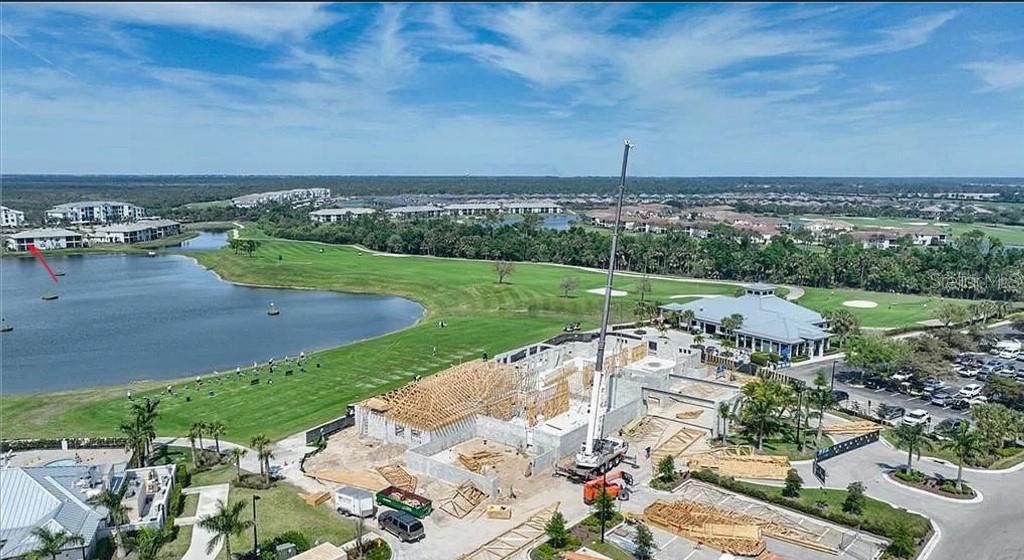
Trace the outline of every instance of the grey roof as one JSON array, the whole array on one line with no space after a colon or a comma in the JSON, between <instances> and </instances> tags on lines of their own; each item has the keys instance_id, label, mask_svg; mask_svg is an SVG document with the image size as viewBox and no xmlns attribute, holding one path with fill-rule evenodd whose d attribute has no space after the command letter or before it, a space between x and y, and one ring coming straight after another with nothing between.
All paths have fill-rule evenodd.
<instances>
[{"instance_id":1,"label":"grey roof","mask_svg":"<svg viewBox=\"0 0 1024 560\"><path fill-rule=\"evenodd\" d=\"M766 290L775 290L776 286L761 282L755 282L744 287L749 290L757 290L761 291Z\"/></svg>"},{"instance_id":2,"label":"grey roof","mask_svg":"<svg viewBox=\"0 0 1024 560\"><path fill-rule=\"evenodd\" d=\"M405 206L401 207L397 207L386 211L390 213L420 213L443 210L442 208L434 206Z\"/></svg>"},{"instance_id":3,"label":"grey roof","mask_svg":"<svg viewBox=\"0 0 1024 560\"><path fill-rule=\"evenodd\" d=\"M31 239L51 237L58 237L79 236L83 235L77 232L61 228L42 228L40 229L35 229L27 230L13 234L9 237L16 239Z\"/></svg>"},{"instance_id":4,"label":"grey roof","mask_svg":"<svg viewBox=\"0 0 1024 560\"><path fill-rule=\"evenodd\" d=\"M57 205L50 209L49 211L99 206L138 206L133 204L119 201L82 201L80 202L63 203Z\"/></svg>"},{"instance_id":5,"label":"grey roof","mask_svg":"<svg viewBox=\"0 0 1024 560\"><path fill-rule=\"evenodd\" d=\"M137 223L148 225L152 227L165 227L177 225L181 223L170 219L149 218L147 219L142 219Z\"/></svg>"},{"instance_id":6,"label":"grey roof","mask_svg":"<svg viewBox=\"0 0 1024 560\"><path fill-rule=\"evenodd\" d=\"M61 530L84 537L86 546L90 546L100 525L104 523L107 513L103 508L94 508L87 503L89 486L80 482L96 474L96 481L106 470L123 469L123 465L113 466L98 466L44 467L9 468L0 470L0 495L4 496L0 503L0 538L3 542L0 552L0 558L17 557L38 547L37 539L31 533L33 529L44 526L52 530Z\"/></svg>"},{"instance_id":7,"label":"grey roof","mask_svg":"<svg viewBox=\"0 0 1024 560\"><path fill-rule=\"evenodd\" d=\"M705 298L683 304L667 304L660 308L677 312L692 310L697 320L718 324L727 316L738 313L744 317L742 325L736 332L765 339L787 343L798 343L804 340L816 340L828 337L830 333L816 325L826 320L818 313L773 295L767 296L745 295L737 298L729 297Z\"/></svg>"},{"instance_id":8,"label":"grey roof","mask_svg":"<svg viewBox=\"0 0 1024 560\"><path fill-rule=\"evenodd\" d=\"M359 214L369 214L375 212L375 210L371 208L359 207L348 207L344 208L332 208L322 209L311 212L314 215L336 215Z\"/></svg>"}]
</instances>

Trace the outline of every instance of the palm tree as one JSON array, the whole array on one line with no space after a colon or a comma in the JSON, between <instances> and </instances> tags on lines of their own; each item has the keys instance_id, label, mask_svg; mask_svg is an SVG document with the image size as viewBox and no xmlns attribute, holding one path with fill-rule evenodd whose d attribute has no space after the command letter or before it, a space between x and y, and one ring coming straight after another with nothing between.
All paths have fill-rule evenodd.
<instances>
[{"instance_id":1,"label":"palm tree","mask_svg":"<svg viewBox=\"0 0 1024 560\"><path fill-rule=\"evenodd\" d=\"M823 421L825 409L829 407L835 403L834 395L828 385L828 381L825 377L824 371L818 371L813 382L815 388L809 393L809 404L818 408L818 422L816 436L816 444L820 445L823 429Z\"/></svg>"},{"instance_id":2,"label":"palm tree","mask_svg":"<svg viewBox=\"0 0 1024 560\"><path fill-rule=\"evenodd\" d=\"M695 315L694 311L688 309L683 311L680 315L681 322L684 322L686 325L686 329L689 330L691 329L693 321L695 320Z\"/></svg>"},{"instance_id":3,"label":"palm tree","mask_svg":"<svg viewBox=\"0 0 1024 560\"><path fill-rule=\"evenodd\" d=\"M194 422L190 427L188 435L190 442L193 466L199 466L196 450L196 440L201 439L203 427L201 422Z\"/></svg>"},{"instance_id":4,"label":"palm tree","mask_svg":"<svg viewBox=\"0 0 1024 560\"><path fill-rule=\"evenodd\" d=\"M985 448L985 443L976 431L970 430L967 422L962 422L959 426L948 434L949 439L942 444L943 447L952 451L956 455L958 469L957 474L956 487L958 491L962 491L962 478L963 464L968 456Z\"/></svg>"},{"instance_id":5,"label":"palm tree","mask_svg":"<svg viewBox=\"0 0 1024 560\"><path fill-rule=\"evenodd\" d=\"M133 455L133 459L138 467L145 467L147 451L149 443L149 438L145 427L138 422L136 418L133 421L122 423L119 427L120 432L125 436L125 450Z\"/></svg>"},{"instance_id":6,"label":"palm tree","mask_svg":"<svg viewBox=\"0 0 1024 560\"><path fill-rule=\"evenodd\" d=\"M224 423L218 420L207 424L207 428L211 437L214 437L215 441L215 448L217 453L220 454L219 439L221 436L225 435L227 428Z\"/></svg>"},{"instance_id":7,"label":"palm tree","mask_svg":"<svg viewBox=\"0 0 1024 560\"><path fill-rule=\"evenodd\" d=\"M256 451L260 465L261 473L264 477L266 484L269 484L270 470L269 460L274 456L272 452L269 439L263 434L258 434L252 438L251 443L252 448Z\"/></svg>"},{"instance_id":8,"label":"palm tree","mask_svg":"<svg viewBox=\"0 0 1024 560\"><path fill-rule=\"evenodd\" d=\"M906 448L908 452L907 466L904 472L908 473L912 472L912 462L915 451L919 460L922 452L920 451L931 449L931 444L925 437L927 427L923 424L909 425L902 422L892 433L900 446Z\"/></svg>"},{"instance_id":9,"label":"palm tree","mask_svg":"<svg viewBox=\"0 0 1024 560\"><path fill-rule=\"evenodd\" d=\"M146 435L146 443L144 455L148 456L151 449L151 444L156 437L155 426L155 421L158 416L157 408L160 402L159 399L152 399L146 398L140 402L134 402L131 406L131 411L136 423Z\"/></svg>"},{"instance_id":10,"label":"palm tree","mask_svg":"<svg viewBox=\"0 0 1024 560\"><path fill-rule=\"evenodd\" d=\"M197 434L199 445L200 450L206 449L203 441L203 437L207 432L209 428L209 424L203 421L197 421L192 424L193 427L197 427Z\"/></svg>"},{"instance_id":11,"label":"palm tree","mask_svg":"<svg viewBox=\"0 0 1024 560\"><path fill-rule=\"evenodd\" d=\"M729 402L720 402L718 409L718 415L722 425L721 434L722 443L725 444L727 440L728 424L732 417L732 410Z\"/></svg>"},{"instance_id":12,"label":"palm tree","mask_svg":"<svg viewBox=\"0 0 1024 560\"><path fill-rule=\"evenodd\" d=\"M126 509L122 503L123 495L121 493L104 490L99 494L89 499L90 504L102 507L108 511L108 517L112 527L111 534L117 549L117 557L124 557L123 543L120 534L119 527L126 522L127 516Z\"/></svg>"},{"instance_id":13,"label":"palm tree","mask_svg":"<svg viewBox=\"0 0 1024 560\"><path fill-rule=\"evenodd\" d=\"M238 501L228 504L218 499L216 514L205 516L198 521L199 526L214 533L213 537L207 542L206 553L210 555L223 538L227 558L231 559L230 536L238 533L252 526L252 520L242 519L241 514L246 505L244 501Z\"/></svg>"},{"instance_id":14,"label":"palm tree","mask_svg":"<svg viewBox=\"0 0 1024 560\"><path fill-rule=\"evenodd\" d=\"M782 426L782 414L792 401L790 389L781 383L772 379L762 378L744 386L742 392L746 398L740 412L739 419L747 430L756 434L757 444L757 449L762 451L764 438L778 431Z\"/></svg>"},{"instance_id":15,"label":"palm tree","mask_svg":"<svg viewBox=\"0 0 1024 560\"><path fill-rule=\"evenodd\" d=\"M137 531L131 539L132 543L132 547L136 553L138 560L156 560L162 547L168 541L168 532L147 527L143 527Z\"/></svg>"},{"instance_id":16,"label":"palm tree","mask_svg":"<svg viewBox=\"0 0 1024 560\"><path fill-rule=\"evenodd\" d=\"M236 446L231 449L229 453L229 458L235 463L236 467L236 472L239 479L241 475L240 468L240 462L243 457L247 454L247 450L245 448Z\"/></svg>"},{"instance_id":17,"label":"palm tree","mask_svg":"<svg viewBox=\"0 0 1024 560\"><path fill-rule=\"evenodd\" d=\"M43 525L32 530L31 533L39 542L39 546L34 552L41 556L50 556L51 560L56 560L58 554L71 545L84 545L85 540L82 536L68 533L62 529L56 531L52 531Z\"/></svg>"}]
</instances>

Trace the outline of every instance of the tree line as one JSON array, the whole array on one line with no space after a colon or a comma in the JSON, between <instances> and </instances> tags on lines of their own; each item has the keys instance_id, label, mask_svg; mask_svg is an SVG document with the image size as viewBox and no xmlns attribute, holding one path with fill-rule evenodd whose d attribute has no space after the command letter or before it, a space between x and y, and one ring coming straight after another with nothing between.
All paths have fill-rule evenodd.
<instances>
[{"instance_id":1,"label":"tree line","mask_svg":"<svg viewBox=\"0 0 1024 560\"><path fill-rule=\"evenodd\" d=\"M893 250L869 249L843 238L824 246L802 246L786 235L779 235L766 244L758 243L750 233L719 224L708 239L693 238L681 231L621 236L616 267L642 273L679 275L697 278L788 283L817 287L843 287L889 292L938 295L975 299L1024 300L1024 251L1005 250L1000 241L979 231L966 232L943 247L908 246ZM329 224L315 224L294 215L266 214L258 224L272 236L341 244L357 244L385 252L506 261L534 261L602 268L607 266L610 237L603 232L577 227L562 231L543 228L534 215L517 224L503 224L495 218L467 222L445 219L399 221L377 214Z\"/></svg>"}]
</instances>

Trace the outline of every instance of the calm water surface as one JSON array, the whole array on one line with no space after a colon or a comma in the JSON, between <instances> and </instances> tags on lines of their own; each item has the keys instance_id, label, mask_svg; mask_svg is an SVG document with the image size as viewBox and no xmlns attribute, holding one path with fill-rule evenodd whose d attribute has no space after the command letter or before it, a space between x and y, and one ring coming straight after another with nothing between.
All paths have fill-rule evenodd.
<instances>
[{"instance_id":1,"label":"calm water surface","mask_svg":"<svg viewBox=\"0 0 1024 560\"><path fill-rule=\"evenodd\" d=\"M52 268L66 272L56 286L36 259L0 258L2 316L15 330L0 335L0 387L3 393L41 392L199 374L346 343L391 332L413 324L424 313L420 304L398 297L242 287L226 283L185 256L91 255L48 258ZM222 245L226 234L203 234L179 250L193 250ZM57 301L43 301L39 297L48 291L60 295ZM273 317L265 313L272 301L282 313Z\"/></svg>"}]
</instances>

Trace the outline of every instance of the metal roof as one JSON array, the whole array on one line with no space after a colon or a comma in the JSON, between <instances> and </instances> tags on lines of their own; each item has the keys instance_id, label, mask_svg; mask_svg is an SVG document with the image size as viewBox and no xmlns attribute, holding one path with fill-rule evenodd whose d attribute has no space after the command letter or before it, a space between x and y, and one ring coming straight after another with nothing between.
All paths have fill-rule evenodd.
<instances>
[{"instance_id":1,"label":"metal roof","mask_svg":"<svg viewBox=\"0 0 1024 560\"><path fill-rule=\"evenodd\" d=\"M89 547L107 514L105 509L88 505L86 492L90 490L90 485L81 483L83 479L93 480L93 476L101 476L104 471L125 467L108 466L93 466L8 468L0 470L0 494L3 498L0 502L0 538L3 542L0 552L0 557L5 559L22 555L36 548L39 542L31 533L33 529L44 526L54 530L63 530L71 534L82 536Z\"/></svg>"},{"instance_id":2,"label":"metal roof","mask_svg":"<svg viewBox=\"0 0 1024 560\"><path fill-rule=\"evenodd\" d=\"M697 320L721 325L723 319L733 314L741 314L744 319L737 333L785 343L798 343L804 340L816 340L829 337L829 333L818 325L826 320L818 313L773 295L766 296L745 295L737 298L731 297L703 298L686 304L669 304L660 307L666 310L680 312L691 310Z\"/></svg>"},{"instance_id":3,"label":"metal roof","mask_svg":"<svg viewBox=\"0 0 1024 560\"><path fill-rule=\"evenodd\" d=\"M31 239L51 237L61 237L76 236L80 237L82 234L77 232L61 228L43 228L39 229L35 229L27 230L13 234L10 237L14 239Z\"/></svg>"}]
</instances>

